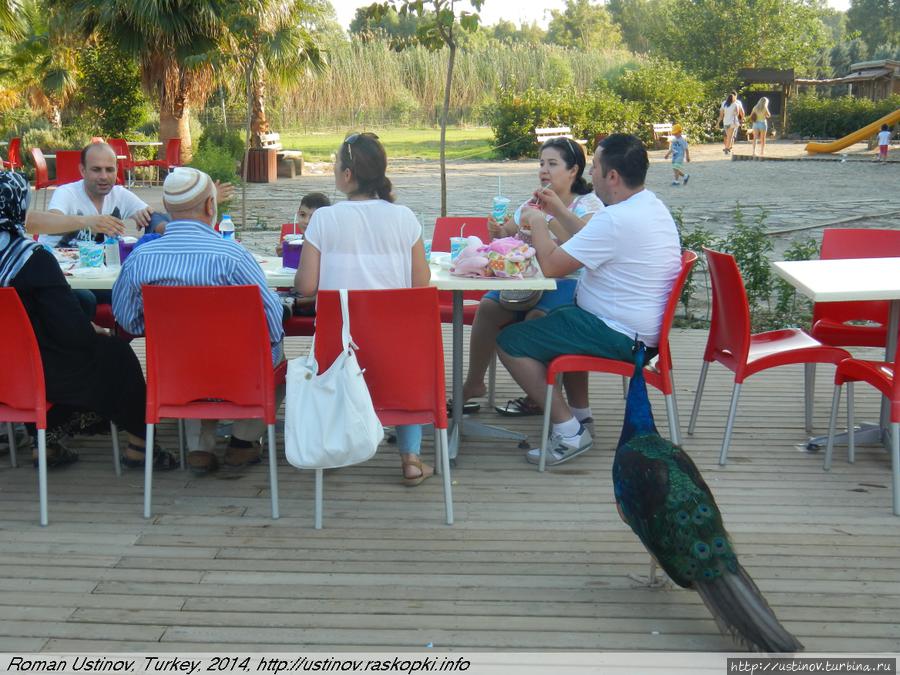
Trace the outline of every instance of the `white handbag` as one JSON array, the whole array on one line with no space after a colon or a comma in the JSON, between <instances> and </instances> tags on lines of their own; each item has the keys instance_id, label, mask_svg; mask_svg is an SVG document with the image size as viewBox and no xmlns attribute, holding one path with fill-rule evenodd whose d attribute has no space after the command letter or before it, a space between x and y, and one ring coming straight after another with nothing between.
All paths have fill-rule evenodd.
<instances>
[{"instance_id":1,"label":"white handbag","mask_svg":"<svg viewBox=\"0 0 900 675\"><path fill-rule=\"evenodd\" d=\"M384 436L383 428L376 414L366 383L354 352L358 347L353 343L350 332L347 290L340 290L342 317L342 350L328 370L320 375L315 357L315 336L308 357L289 360L286 379L285 418L284 434L286 458L295 467L307 469L337 468L362 462L372 457Z\"/></svg>"}]
</instances>

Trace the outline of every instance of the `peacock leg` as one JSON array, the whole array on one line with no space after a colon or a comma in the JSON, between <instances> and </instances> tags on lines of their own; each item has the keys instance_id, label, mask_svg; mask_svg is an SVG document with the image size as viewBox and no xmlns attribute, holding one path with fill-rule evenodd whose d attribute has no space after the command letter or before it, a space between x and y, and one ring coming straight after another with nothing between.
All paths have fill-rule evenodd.
<instances>
[{"instance_id":1,"label":"peacock leg","mask_svg":"<svg viewBox=\"0 0 900 675\"><path fill-rule=\"evenodd\" d=\"M657 574L658 563L652 555L650 558L650 571L648 576L632 574L626 576L636 583L631 586L634 588L666 589L671 587L667 577L664 573L660 575Z\"/></svg>"}]
</instances>

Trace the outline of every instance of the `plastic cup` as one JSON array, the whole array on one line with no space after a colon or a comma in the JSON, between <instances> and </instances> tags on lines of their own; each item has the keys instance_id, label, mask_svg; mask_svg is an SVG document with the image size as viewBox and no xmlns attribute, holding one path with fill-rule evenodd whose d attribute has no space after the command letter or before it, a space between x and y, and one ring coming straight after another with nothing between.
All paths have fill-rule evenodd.
<instances>
[{"instance_id":1,"label":"plastic cup","mask_svg":"<svg viewBox=\"0 0 900 675\"><path fill-rule=\"evenodd\" d=\"M495 196L492 201L492 215L494 219L498 224L502 224L507 214L510 199L502 196Z\"/></svg>"},{"instance_id":2,"label":"plastic cup","mask_svg":"<svg viewBox=\"0 0 900 675\"><path fill-rule=\"evenodd\" d=\"M127 236L119 238L120 260L123 264L132 251L137 241L137 237Z\"/></svg>"},{"instance_id":3,"label":"plastic cup","mask_svg":"<svg viewBox=\"0 0 900 675\"><path fill-rule=\"evenodd\" d=\"M92 241L79 241L78 246L80 266L83 268L99 268L103 266L104 250L102 245Z\"/></svg>"},{"instance_id":4,"label":"plastic cup","mask_svg":"<svg viewBox=\"0 0 900 675\"><path fill-rule=\"evenodd\" d=\"M430 262L431 249L432 245L432 239L424 239L423 242L426 262Z\"/></svg>"},{"instance_id":5,"label":"plastic cup","mask_svg":"<svg viewBox=\"0 0 900 675\"><path fill-rule=\"evenodd\" d=\"M450 259L455 262L461 252L468 244L468 237L450 237Z\"/></svg>"},{"instance_id":6,"label":"plastic cup","mask_svg":"<svg viewBox=\"0 0 900 675\"><path fill-rule=\"evenodd\" d=\"M282 259L283 267L294 269L298 269L303 243L303 239L301 235L287 235L283 241L283 252Z\"/></svg>"}]
</instances>

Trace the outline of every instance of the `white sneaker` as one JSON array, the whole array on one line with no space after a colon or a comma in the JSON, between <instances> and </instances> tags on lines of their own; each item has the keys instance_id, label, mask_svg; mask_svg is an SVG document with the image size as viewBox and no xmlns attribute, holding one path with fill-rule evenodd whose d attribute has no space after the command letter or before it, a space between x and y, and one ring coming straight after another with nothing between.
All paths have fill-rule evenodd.
<instances>
[{"instance_id":1,"label":"white sneaker","mask_svg":"<svg viewBox=\"0 0 900 675\"><path fill-rule=\"evenodd\" d=\"M590 449L593 444L592 438L585 425L581 424L577 435L570 437L564 437L559 434L551 433L548 443L548 449L546 465L553 466L567 462ZM541 448L532 448L526 454L526 460L533 464L540 464Z\"/></svg>"}]
</instances>

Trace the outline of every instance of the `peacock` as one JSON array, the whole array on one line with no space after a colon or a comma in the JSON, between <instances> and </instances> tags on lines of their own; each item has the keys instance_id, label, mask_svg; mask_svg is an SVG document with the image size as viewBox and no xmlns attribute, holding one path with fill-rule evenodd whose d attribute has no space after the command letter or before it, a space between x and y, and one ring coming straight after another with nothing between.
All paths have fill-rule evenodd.
<instances>
[{"instance_id":1,"label":"peacock","mask_svg":"<svg viewBox=\"0 0 900 675\"><path fill-rule=\"evenodd\" d=\"M789 653L803 650L803 645L781 625L754 582L741 565L723 524L721 515L711 491L687 453L659 435L655 426L643 372L645 349L641 344L636 354L635 371L628 390L624 423L613 463L613 483L619 514L641 540L651 555L676 584L697 591L723 633L729 633L753 650L774 653Z\"/></svg>"}]
</instances>

